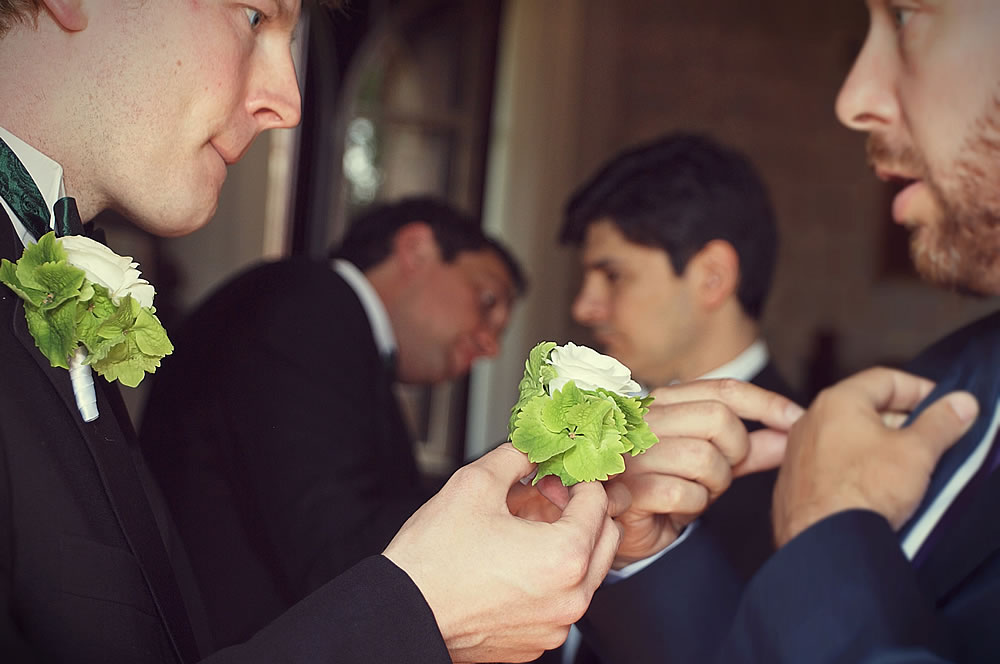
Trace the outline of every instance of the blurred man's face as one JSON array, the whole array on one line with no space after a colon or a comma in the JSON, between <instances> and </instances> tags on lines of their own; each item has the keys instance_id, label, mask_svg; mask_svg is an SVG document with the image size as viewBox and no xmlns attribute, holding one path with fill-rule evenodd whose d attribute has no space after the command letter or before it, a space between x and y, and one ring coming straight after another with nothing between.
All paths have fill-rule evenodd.
<instances>
[{"instance_id":1,"label":"blurred man's face","mask_svg":"<svg viewBox=\"0 0 1000 664\"><path fill-rule=\"evenodd\" d=\"M508 322L515 295L515 288L511 274L502 259L492 250L460 251L452 262L445 262L438 258L431 262L415 277L419 282L406 303L396 333L399 346L399 377L404 383L430 384L456 378L467 373L477 358L495 356L500 350L500 338Z\"/></svg>"},{"instance_id":2,"label":"blurred man's face","mask_svg":"<svg viewBox=\"0 0 1000 664\"><path fill-rule=\"evenodd\" d=\"M630 242L610 220L599 220L588 227L582 247L583 282L573 304L573 317L577 322L590 328L596 341L606 353L614 357L631 369L634 377L649 388L666 384L673 380L695 378L684 374L683 361L698 340L698 315L692 288L684 276L675 274L665 251Z\"/></svg>"},{"instance_id":3,"label":"blurred man's face","mask_svg":"<svg viewBox=\"0 0 1000 664\"><path fill-rule=\"evenodd\" d=\"M880 0L868 0L871 22L866 42L838 97L836 112L846 126L869 133L868 156L879 177L899 183L903 188L894 201L893 218L911 231L911 252L919 272L934 283L985 293L1000 293L1000 3L995 0L940 0L899 4Z\"/></svg>"}]
</instances>

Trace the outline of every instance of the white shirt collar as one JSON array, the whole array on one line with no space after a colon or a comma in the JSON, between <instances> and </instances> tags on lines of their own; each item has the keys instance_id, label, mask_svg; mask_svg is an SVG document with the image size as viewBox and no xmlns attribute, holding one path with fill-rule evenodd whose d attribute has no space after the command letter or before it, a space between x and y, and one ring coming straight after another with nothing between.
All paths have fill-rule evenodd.
<instances>
[{"instance_id":1,"label":"white shirt collar","mask_svg":"<svg viewBox=\"0 0 1000 664\"><path fill-rule=\"evenodd\" d=\"M360 270L350 262L343 259L334 259L332 262L334 271L342 277L347 282L358 297L362 305L373 331L374 338L379 354L383 357L388 357L396 351L397 345L389 316L383 302L370 282Z\"/></svg>"},{"instance_id":2,"label":"white shirt collar","mask_svg":"<svg viewBox=\"0 0 1000 664\"><path fill-rule=\"evenodd\" d=\"M63 170L62 166L12 134L0 126L0 137L12 150L20 160L38 188L48 208L51 212L56 202L65 195L63 179ZM5 201L0 197L0 202L10 218L19 237L25 245L34 240L21 221ZM50 227L51 229L53 215L50 214Z\"/></svg>"},{"instance_id":3,"label":"white shirt collar","mask_svg":"<svg viewBox=\"0 0 1000 664\"><path fill-rule=\"evenodd\" d=\"M748 381L755 377L766 365L769 359L769 354L766 344L763 339L758 339L735 358L729 362L701 376L700 379L725 378L733 378Z\"/></svg>"}]
</instances>

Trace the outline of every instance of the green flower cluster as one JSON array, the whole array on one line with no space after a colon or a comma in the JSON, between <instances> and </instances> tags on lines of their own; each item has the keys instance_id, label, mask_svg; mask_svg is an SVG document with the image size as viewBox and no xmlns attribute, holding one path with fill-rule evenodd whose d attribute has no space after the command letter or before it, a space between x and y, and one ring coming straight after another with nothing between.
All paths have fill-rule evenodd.
<instances>
[{"instance_id":1,"label":"green flower cluster","mask_svg":"<svg viewBox=\"0 0 1000 664\"><path fill-rule=\"evenodd\" d=\"M152 307L145 308L129 295L114 303L107 289L86 279L85 272L69 263L66 253L53 233L47 233L35 245L29 245L16 263L3 259L0 263L0 280L23 300L28 328L38 347L53 367L69 368L69 360L81 344L87 352L86 363L109 381L119 380L122 384L133 387L139 384L147 372L154 372L163 357L174 350Z\"/></svg>"},{"instance_id":2,"label":"green flower cluster","mask_svg":"<svg viewBox=\"0 0 1000 664\"><path fill-rule=\"evenodd\" d=\"M550 353L558 345L553 342L542 342L531 350L525 364L525 373L519 384L519 398L512 410L509 427L511 441L516 448L525 453L538 467L534 482L547 475L557 475L566 487L582 481L604 480L625 470L623 454L629 453L633 456L644 452L658 441L643 419L652 397L638 398L625 396L600 388L593 390L580 390L572 379L550 396L548 392L548 384L557 374L557 369L548 362Z\"/></svg>"}]
</instances>

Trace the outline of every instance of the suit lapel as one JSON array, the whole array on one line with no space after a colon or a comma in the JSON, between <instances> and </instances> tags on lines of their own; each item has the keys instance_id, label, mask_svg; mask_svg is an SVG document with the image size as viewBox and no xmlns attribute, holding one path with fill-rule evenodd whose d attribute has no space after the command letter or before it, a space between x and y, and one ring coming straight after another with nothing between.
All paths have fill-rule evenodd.
<instances>
[{"instance_id":1,"label":"suit lapel","mask_svg":"<svg viewBox=\"0 0 1000 664\"><path fill-rule=\"evenodd\" d=\"M27 326L22 301L17 297L10 322L14 335L35 360L52 385L88 447L109 500L123 534L138 562L149 590L158 609L180 661L193 662L199 658L188 618L156 520L138 476L131 456L135 447L135 435L117 387L96 376L94 381L98 397L99 417L91 423L84 422L77 407L68 372L51 366L36 346ZM5 212L0 206L0 254L13 260L20 256L21 248Z\"/></svg>"},{"instance_id":2,"label":"suit lapel","mask_svg":"<svg viewBox=\"0 0 1000 664\"><path fill-rule=\"evenodd\" d=\"M943 485L985 436L1000 394L1000 315L994 314L965 328L934 345L912 363L907 369L937 380L937 385L919 409L954 389L964 389L974 393L982 410L972 428L941 457L925 497L916 514L920 515ZM917 575L925 589L937 600L942 600L990 556L1000 550L1000 519L996 519L996 507L1000 502L1000 474L994 472L970 499L970 503L926 553L926 557L917 568ZM900 530L901 537L912 523Z\"/></svg>"},{"instance_id":3,"label":"suit lapel","mask_svg":"<svg viewBox=\"0 0 1000 664\"><path fill-rule=\"evenodd\" d=\"M942 600L985 561L1000 550L1000 521L997 517L997 507L1000 503L1000 474L994 472L973 503L963 514L952 530L936 544L917 571L922 586L937 600Z\"/></svg>"}]
</instances>

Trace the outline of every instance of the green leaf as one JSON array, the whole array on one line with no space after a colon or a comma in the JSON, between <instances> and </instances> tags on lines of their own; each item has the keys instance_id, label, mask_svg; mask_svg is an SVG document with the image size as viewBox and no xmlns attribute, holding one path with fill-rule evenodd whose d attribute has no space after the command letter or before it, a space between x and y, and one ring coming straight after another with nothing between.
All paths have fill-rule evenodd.
<instances>
[{"instance_id":1,"label":"green leaf","mask_svg":"<svg viewBox=\"0 0 1000 664\"><path fill-rule=\"evenodd\" d=\"M529 401L518 415L514 431L511 437L511 441L515 448L527 454L531 462L537 463L548 459L572 447L574 441L570 438L568 428L554 433L546 425L543 420L542 412L552 401L547 395L540 395Z\"/></svg>"},{"instance_id":2,"label":"green leaf","mask_svg":"<svg viewBox=\"0 0 1000 664\"><path fill-rule=\"evenodd\" d=\"M561 453L556 455L545 461L539 463L537 467L537 471L532 483L533 485L538 483L542 477L549 475L554 475L558 476L564 486L571 486L579 481L566 471L563 461L565 454Z\"/></svg>"},{"instance_id":3,"label":"green leaf","mask_svg":"<svg viewBox=\"0 0 1000 664\"><path fill-rule=\"evenodd\" d=\"M621 440L621 435L615 430L611 428L600 430L600 436L596 441L592 439L578 440L576 445L565 453L563 461L567 473L579 481L606 480L611 475L623 472L626 468L622 454L625 450Z\"/></svg>"},{"instance_id":4,"label":"green leaf","mask_svg":"<svg viewBox=\"0 0 1000 664\"><path fill-rule=\"evenodd\" d=\"M91 364L94 370L110 382L118 380L123 384L130 387L135 387L141 383L146 373L153 373L160 364L160 357L142 354L134 340L130 335L126 335L125 341L111 348L104 358Z\"/></svg>"},{"instance_id":5,"label":"green leaf","mask_svg":"<svg viewBox=\"0 0 1000 664\"><path fill-rule=\"evenodd\" d=\"M518 386L519 397L512 410L508 429L511 436L513 435L518 414L525 404L534 397L547 394L546 386L551 379L555 375L554 370L546 361L551 351L557 344L553 342L540 342L529 352L529 356L525 363L525 371Z\"/></svg>"},{"instance_id":6,"label":"green leaf","mask_svg":"<svg viewBox=\"0 0 1000 664\"><path fill-rule=\"evenodd\" d=\"M621 410L625 417L627 426L632 427L638 426L644 423L644 416L648 411L648 404L654 399L651 397L647 397L640 399L636 397L624 396L599 388L599 392L606 395L614 400Z\"/></svg>"},{"instance_id":7,"label":"green leaf","mask_svg":"<svg viewBox=\"0 0 1000 664\"><path fill-rule=\"evenodd\" d=\"M552 431L571 428L575 420L571 419L570 415L576 407L584 402L585 394L577 388L574 381L568 381L561 390L557 390L548 401L548 405L543 410L543 418Z\"/></svg>"},{"instance_id":8,"label":"green leaf","mask_svg":"<svg viewBox=\"0 0 1000 664\"><path fill-rule=\"evenodd\" d=\"M12 263L5 258L0 261L0 281L7 286L24 301L36 307L40 306L45 295L43 292L26 288L17 277L16 264Z\"/></svg>"},{"instance_id":9,"label":"green leaf","mask_svg":"<svg viewBox=\"0 0 1000 664\"><path fill-rule=\"evenodd\" d=\"M605 418L613 407L613 403L609 400L581 391L585 398L568 410L567 417L571 427L575 427L577 435L593 441L599 440L605 427Z\"/></svg>"},{"instance_id":10,"label":"green leaf","mask_svg":"<svg viewBox=\"0 0 1000 664\"><path fill-rule=\"evenodd\" d=\"M624 434L630 445L629 450L633 456L643 453L659 441L656 435L652 433L647 424L643 423L643 425L635 428Z\"/></svg>"},{"instance_id":11,"label":"green leaf","mask_svg":"<svg viewBox=\"0 0 1000 664\"><path fill-rule=\"evenodd\" d=\"M118 305L114 304L105 288L94 285L95 295L78 323L78 329L88 348L88 361L95 370L109 381L119 380L123 384L133 388L141 383L146 373L152 373L159 367L162 357L173 352L173 347L162 326L154 314L140 306L136 300L130 296L123 298Z\"/></svg>"},{"instance_id":12,"label":"green leaf","mask_svg":"<svg viewBox=\"0 0 1000 664\"><path fill-rule=\"evenodd\" d=\"M78 297L85 280L85 272L69 264L65 263L46 263L39 266L33 272L33 280L40 285L40 291L43 295L40 305L43 310L60 306L69 299Z\"/></svg>"},{"instance_id":13,"label":"green leaf","mask_svg":"<svg viewBox=\"0 0 1000 664\"><path fill-rule=\"evenodd\" d=\"M123 309L120 305L115 305L104 287L94 284L91 288L93 292L89 300L78 303L77 316L77 335L88 351L87 364L93 364L104 358L110 350L125 339L124 332L126 325L122 323L121 318L131 315L131 307Z\"/></svg>"},{"instance_id":14,"label":"green leaf","mask_svg":"<svg viewBox=\"0 0 1000 664\"><path fill-rule=\"evenodd\" d=\"M161 357L172 353L173 347L162 325L157 317L146 309L140 308L139 313L132 331L135 337L136 344L143 354Z\"/></svg>"},{"instance_id":15,"label":"green leaf","mask_svg":"<svg viewBox=\"0 0 1000 664\"><path fill-rule=\"evenodd\" d=\"M25 315L29 331L34 339L36 345L53 367L69 368L68 360L77 346L75 330L75 302L70 301L53 309L43 310L29 304L25 304Z\"/></svg>"},{"instance_id":16,"label":"green leaf","mask_svg":"<svg viewBox=\"0 0 1000 664\"><path fill-rule=\"evenodd\" d=\"M54 232L49 232L42 236L37 243L26 246L24 251L16 266L17 276L21 284L26 288L41 291L47 290L45 286L36 279L36 272L38 268L48 263L61 263L66 264L67 255L57 241Z\"/></svg>"}]
</instances>

